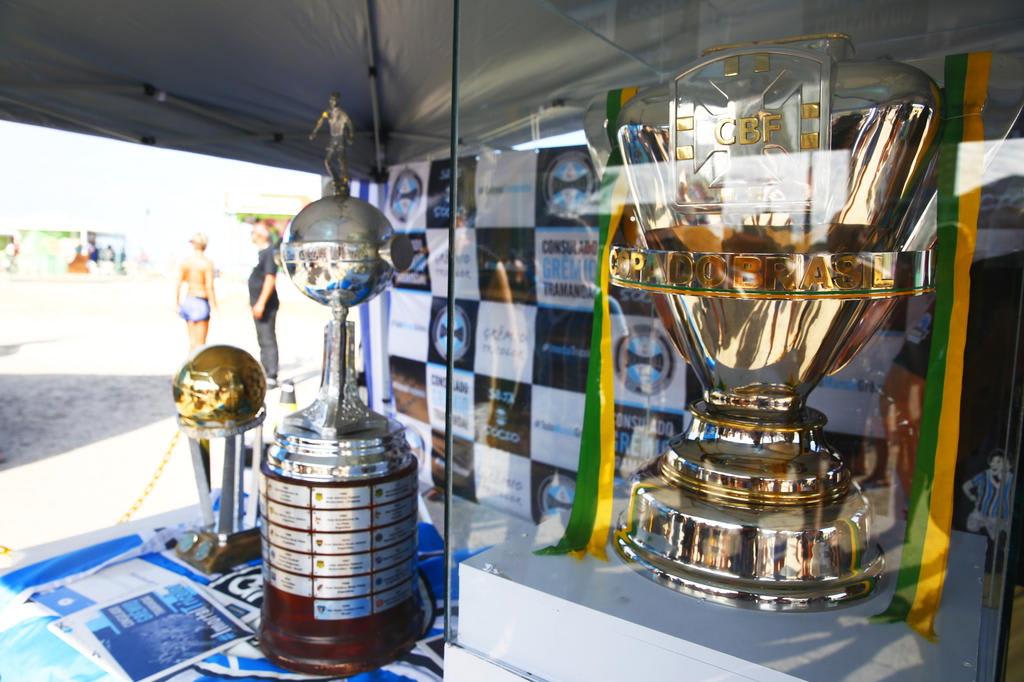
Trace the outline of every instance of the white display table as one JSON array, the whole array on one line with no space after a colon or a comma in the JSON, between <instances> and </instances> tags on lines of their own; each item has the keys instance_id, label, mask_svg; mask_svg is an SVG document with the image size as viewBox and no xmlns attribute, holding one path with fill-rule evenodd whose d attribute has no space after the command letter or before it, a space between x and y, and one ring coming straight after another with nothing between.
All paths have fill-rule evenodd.
<instances>
[{"instance_id":1,"label":"white display table","mask_svg":"<svg viewBox=\"0 0 1024 682\"><path fill-rule=\"evenodd\" d=\"M508 539L460 565L458 646L448 648L445 679L452 682L514 679L519 676L552 680L814 680L937 680L975 680L981 615L982 566L973 562L985 555L984 537L953 532L947 583L958 587L947 591L937 620L938 643L927 642L903 624L872 624L868 617L885 609L892 594L899 550L887 550L887 570L878 594L865 602L822 613L770 613L724 607L672 592L633 572L611 553L608 561L536 556L532 551L548 543L561 527L556 522L508 534Z\"/></svg>"},{"instance_id":2,"label":"white display table","mask_svg":"<svg viewBox=\"0 0 1024 682\"><path fill-rule=\"evenodd\" d=\"M140 532L149 531L155 528L174 526L184 523L198 523L200 519L199 507L194 505L126 522L16 551L10 562L0 567L0 574L10 572L27 565L99 543Z\"/></svg>"}]
</instances>

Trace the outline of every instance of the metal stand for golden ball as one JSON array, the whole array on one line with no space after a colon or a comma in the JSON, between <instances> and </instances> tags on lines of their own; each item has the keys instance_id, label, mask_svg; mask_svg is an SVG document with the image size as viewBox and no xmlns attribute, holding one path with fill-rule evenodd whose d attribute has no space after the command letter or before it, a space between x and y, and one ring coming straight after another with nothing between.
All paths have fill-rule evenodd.
<instances>
[{"instance_id":1,"label":"metal stand for golden ball","mask_svg":"<svg viewBox=\"0 0 1024 682\"><path fill-rule=\"evenodd\" d=\"M264 404L266 381L260 365L245 351L231 346L217 345L198 349L180 369L174 380L174 396L179 415L178 425L188 438L202 517L202 525L179 538L176 552L181 559L207 573L221 572L232 566L260 556L259 532L256 526L256 479L262 447L262 424L266 415ZM211 439L224 439L224 448L219 509L213 507L210 483L210 443ZM245 501L244 433L253 431L253 461L250 473L251 496L247 515ZM252 525L246 528L247 516Z\"/></svg>"}]
</instances>

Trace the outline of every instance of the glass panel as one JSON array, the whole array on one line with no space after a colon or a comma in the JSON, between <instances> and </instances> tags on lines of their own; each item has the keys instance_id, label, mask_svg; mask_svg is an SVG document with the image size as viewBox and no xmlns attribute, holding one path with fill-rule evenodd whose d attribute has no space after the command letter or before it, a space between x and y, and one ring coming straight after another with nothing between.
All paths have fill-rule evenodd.
<instances>
[{"instance_id":1,"label":"glass panel","mask_svg":"<svg viewBox=\"0 0 1024 682\"><path fill-rule=\"evenodd\" d=\"M555 2L464 3L458 20L458 201L452 252L444 224L429 239L432 266L455 269L454 318L434 299L427 366L437 484L446 455L451 477L449 549L459 600L450 599L449 641L502 667L553 680L667 674L667 666L685 665L696 680L726 671L760 678L782 673L813 679L990 679L1001 676L1018 558L1014 517L1021 430L1022 185L1023 11L1008 1L971 9L950 3ZM451 412L442 409L445 361L452 363ZM454 434L453 448L444 452L445 415Z\"/></svg>"}]
</instances>

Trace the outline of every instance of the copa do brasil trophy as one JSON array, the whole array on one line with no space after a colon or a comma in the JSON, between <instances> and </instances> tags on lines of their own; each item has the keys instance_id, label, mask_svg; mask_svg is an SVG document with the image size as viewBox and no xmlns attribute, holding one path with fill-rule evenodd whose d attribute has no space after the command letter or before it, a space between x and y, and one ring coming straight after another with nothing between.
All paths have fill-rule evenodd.
<instances>
[{"instance_id":1,"label":"copa do brasil trophy","mask_svg":"<svg viewBox=\"0 0 1024 682\"><path fill-rule=\"evenodd\" d=\"M846 35L823 35L713 49L664 87L640 93L623 107L615 127L639 226L625 246L610 250L611 282L652 292L657 312L678 350L690 363L703 387L703 397L689 406L693 423L666 451L633 475L629 502L613 538L614 546L627 563L658 583L714 602L770 610L810 610L844 604L872 593L883 566L883 554L871 532L872 511L842 458L823 438L824 414L806 406L806 397L823 376L844 366L868 340L901 298L931 291L931 231L923 220L939 122L938 88L922 71L900 63L851 61L852 47Z\"/></svg>"},{"instance_id":2,"label":"copa do brasil trophy","mask_svg":"<svg viewBox=\"0 0 1024 682\"><path fill-rule=\"evenodd\" d=\"M335 194L312 203L294 217L282 241L281 254L288 277L308 297L330 308L333 317L324 333L324 359L319 394L311 404L284 418L264 459L261 498L263 513L264 603L259 638L264 653L277 664L304 672L346 676L384 665L413 646L422 623L415 567L417 540L417 462L399 422L368 410L358 396L354 368L353 323L347 320L349 309L372 298L386 287L394 270L407 268L412 255L408 240L394 234L385 216L370 204L348 195L348 178L335 176Z\"/></svg>"}]
</instances>

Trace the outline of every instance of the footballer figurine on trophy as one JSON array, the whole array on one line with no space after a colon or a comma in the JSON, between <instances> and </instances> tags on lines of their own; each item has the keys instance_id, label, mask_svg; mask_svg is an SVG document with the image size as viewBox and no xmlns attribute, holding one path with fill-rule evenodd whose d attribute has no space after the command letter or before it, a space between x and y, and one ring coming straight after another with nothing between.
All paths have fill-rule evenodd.
<instances>
[{"instance_id":1,"label":"footballer figurine on trophy","mask_svg":"<svg viewBox=\"0 0 1024 682\"><path fill-rule=\"evenodd\" d=\"M354 128L350 117L339 105L340 94L335 92L330 95L328 109L322 112L313 130L309 136L310 141L314 139L325 121L328 122L330 138L326 151L324 166L328 175L332 178L336 194L347 193L349 180L347 157L347 149L354 141Z\"/></svg>"},{"instance_id":2,"label":"footballer figurine on trophy","mask_svg":"<svg viewBox=\"0 0 1024 682\"><path fill-rule=\"evenodd\" d=\"M332 133L327 165L336 192L305 207L291 222L280 246L287 276L306 296L330 309L332 318L325 328L322 377L318 396L310 405L283 418L264 461L261 495L263 514L264 602L259 636L262 649L271 660L287 668L315 674L347 676L382 666L412 648L423 623L415 562L417 543L417 462L400 423L370 410L360 399L355 379L353 325L348 319L349 309L367 301L385 289L394 271L406 269L412 261L411 245L405 235L395 235L386 217L371 204L350 196L344 142L351 139L351 123L332 95L329 117Z\"/></svg>"}]
</instances>

